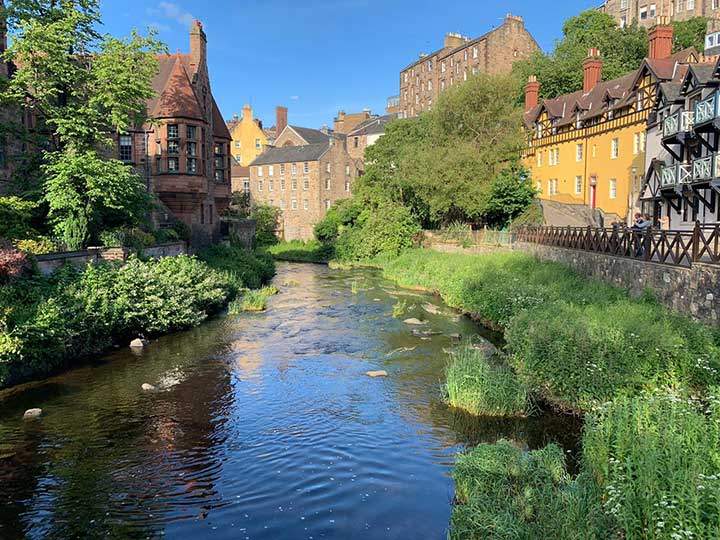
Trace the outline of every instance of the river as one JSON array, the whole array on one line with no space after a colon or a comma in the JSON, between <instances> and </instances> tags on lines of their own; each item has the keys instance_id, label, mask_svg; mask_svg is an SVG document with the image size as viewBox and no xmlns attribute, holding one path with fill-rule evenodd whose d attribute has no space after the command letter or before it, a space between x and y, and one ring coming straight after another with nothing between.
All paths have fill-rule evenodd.
<instances>
[{"instance_id":1,"label":"river","mask_svg":"<svg viewBox=\"0 0 720 540\"><path fill-rule=\"evenodd\" d=\"M479 420L444 406L442 399L443 370L456 333L466 338L497 340L495 336L445 307L433 296L401 290L372 270L331 270L323 266L280 264L275 281L282 293L271 299L266 313L223 317L190 331L161 338L140 353L120 350L52 379L0 393L0 539L142 539L146 538L255 540L342 539L445 539L453 502L452 468L456 453L474 444L505 438L531 449L555 440L570 452L576 447L580 425L571 419L549 415L527 420ZM436 336L417 336L402 320L411 317L428 320ZM46 412L39 421L23 421L22 412L36 406ZM407 305L407 314L394 319L392 307L400 301ZM373 379L364 374L370 370L387 370L389 377ZM431 302L443 312L429 315L422 307ZM141 392L143 382L157 386L158 392Z\"/></svg>"}]
</instances>

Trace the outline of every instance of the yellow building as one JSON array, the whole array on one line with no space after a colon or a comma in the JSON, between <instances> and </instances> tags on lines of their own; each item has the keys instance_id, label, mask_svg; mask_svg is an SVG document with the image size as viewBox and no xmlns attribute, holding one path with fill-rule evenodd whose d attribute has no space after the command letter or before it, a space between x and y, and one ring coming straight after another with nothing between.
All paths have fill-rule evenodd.
<instances>
[{"instance_id":1,"label":"yellow building","mask_svg":"<svg viewBox=\"0 0 720 540\"><path fill-rule=\"evenodd\" d=\"M525 124L531 138L525 154L525 164L531 172L541 199L572 205L582 205L603 211L606 223L618 220L629 220L637 209L645 172L646 134L647 122L656 104L658 83L673 80L678 68L697 59L695 50L691 49L672 55L672 27L656 26L650 33L650 57L644 60L638 70L615 80L601 82L603 62L597 49L592 49L584 64L584 87L581 91L538 102L540 83L532 76L526 87L526 105Z\"/></svg>"},{"instance_id":2,"label":"yellow building","mask_svg":"<svg viewBox=\"0 0 720 540\"><path fill-rule=\"evenodd\" d=\"M253 111L250 105L245 105L242 111L242 117L240 118L236 115L227 125L232 137L232 142L231 146L232 154L236 161L242 166L247 166L261 154L269 143L268 133L263 128L261 121L253 118ZM287 109L281 107L277 107L278 121L282 122L284 117L284 124L287 124Z\"/></svg>"}]
</instances>

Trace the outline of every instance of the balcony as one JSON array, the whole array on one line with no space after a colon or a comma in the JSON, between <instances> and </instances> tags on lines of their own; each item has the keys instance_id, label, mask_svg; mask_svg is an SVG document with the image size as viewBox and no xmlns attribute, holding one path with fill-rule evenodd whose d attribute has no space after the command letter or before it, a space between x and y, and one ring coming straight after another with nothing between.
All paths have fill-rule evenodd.
<instances>
[{"instance_id":1,"label":"balcony","mask_svg":"<svg viewBox=\"0 0 720 540\"><path fill-rule=\"evenodd\" d=\"M661 188L673 188L679 185L692 183L693 173L693 167L689 164L676 164L661 168Z\"/></svg>"},{"instance_id":2,"label":"balcony","mask_svg":"<svg viewBox=\"0 0 720 540\"><path fill-rule=\"evenodd\" d=\"M718 117L718 93L713 93L712 95L700 101L695 104L695 125L702 125L712 121Z\"/></svg>"},{"instance_id":3,"label":"balcony","mask_svg":"<svg viewBox=\"0 0 720 540\"><path fill-rule=\"evenodd\" d=\"M714 157L712 156L698 159L693 161L692 172L692 178L693 182L702 182L711 180L715 172L714 163Z\"/></svg>"},{"instance_id":4,"label":"balcony","mask_svg":"<svg viewBox=\"0 0 720 540\"><path fill-rule=\"evenodd\" d=\"M678 111L673 114L668 116L664 121L663 126L663 138L667 139L682 134L692 132L694 124L695 113L691 111Z\"/></svg>"}]
</instances>

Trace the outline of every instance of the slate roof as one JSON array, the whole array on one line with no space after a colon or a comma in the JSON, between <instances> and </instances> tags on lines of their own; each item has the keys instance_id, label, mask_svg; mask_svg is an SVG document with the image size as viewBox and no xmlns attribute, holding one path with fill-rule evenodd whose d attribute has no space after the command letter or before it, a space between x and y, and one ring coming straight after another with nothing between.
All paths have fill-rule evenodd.
<instances>
[{"instance_id":1,"label":"slate roof","mask_svg":"<svg viewBox=\"0 0 720 540\"><path fill-rule=\"evenodd\" d=\"M153 80L152 85L156 95L148 104L148 112L155 118L181 117L197 120L204 120L200 104L182 60L182 54L171 56L160 56L160 70Z\"/></svg>"},{"instance_id":2,"label":"slate roof","mask_svg":"<svg viewBox=\"0 0 720 540\"><path fill-rule=\"evenodd\" d=\"M647 67L660 81L680 80L688 68L687 64L681 64L697 51L693 48L688 48L665 59L645 59L639 69L613 80L599 82L590 92L585 93L581 90L551 99L546 99L525 113L524 120L526 126L530 128L537 119L543 108L547 110L550 116L555 119L555 127L561 127L573 123L576 119L576 112L580 111L580 119L585 120L596 117L606 112L611 108L621 108L627 106L635 97L633 89L638 78ZM608 107L608 97L615 103Z\"/></svg>"},{"instance_id":3,"label":"slate roof","mask_svg":"<svg viewBox=\"0 0 720 540\"><path fill-rule=\"evenodd\" d=\"M383 116L372 118L365 121L360 124L352 131L348 135L348 137L384 134L386 125L396 119L398 115L386 115Z\"/></svg>"},{"instance_id":4,"label":"slate roof","mask_svg":"<svg viewBox=\"0 0 720 540\"><path fill-rule=\"evenodd\" d=\"M300 146L276 147L267 149L264 153L257 157L250 165L251 166L298 162L315 161L319 160L329 149L329 145L326 138L326 142Z\"/></svg>"},{"instance_id":5,"label":"slate roof","mask_svg":"<svg viewBox=\"0 0 720 540\"><path fill-rule=\"evenodd\" d=\"M323 143L327 143L330 137L329 135L319 130L290 125L290 127L299 135L310 145L318 144Z\"/></svg>"},{"instance_id":6,"label":"slate roof","mask_svg":"<svg viewBox=\"0 0 720 540\"><path fill-rule=\"evenodd\" d=\"M213 96L212 98L213 116L213 133L214 137L222 139L231 140L232 137L224 120L217 104Z\"/></svg>"}]
</instances>

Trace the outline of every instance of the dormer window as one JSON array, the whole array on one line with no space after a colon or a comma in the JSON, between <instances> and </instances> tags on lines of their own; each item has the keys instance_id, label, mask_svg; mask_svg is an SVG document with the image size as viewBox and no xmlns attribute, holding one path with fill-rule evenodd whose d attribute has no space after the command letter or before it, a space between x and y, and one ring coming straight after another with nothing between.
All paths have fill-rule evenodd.
<instances>
[{"instance_id":1,"label":"dormer window","mask_svg":"<svg viewBox=\"0 0 720 540\"><path fill-rule=\"evenodd\" d=\"M582 125L581 114L579 110L577 113L576 111L575 121L575 125L576 129L581 129L582 127Z\"/></svg>"},{"instance_id":2,"label":"dormer window","mask_svg":"<svg viewBox=\"0 0 720 540\"><path fill-rule=\"evenodd\" d=\"M544 134L543 131L543 126L541 123L537 123L539 124L536 124L536 130L537 136L538 138L542 138Z\"/></svg>"}]
</instances>

